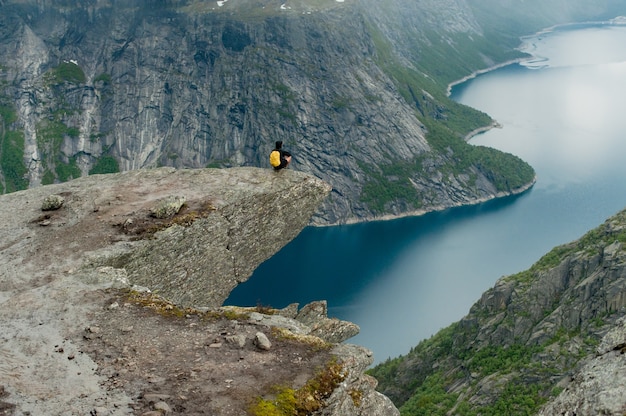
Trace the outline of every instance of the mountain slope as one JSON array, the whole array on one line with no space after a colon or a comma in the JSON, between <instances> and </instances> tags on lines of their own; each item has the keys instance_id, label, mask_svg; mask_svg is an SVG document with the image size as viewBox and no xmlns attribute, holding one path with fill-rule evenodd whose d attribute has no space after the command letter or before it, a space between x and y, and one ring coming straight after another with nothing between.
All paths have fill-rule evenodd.
<instances>
[{"instance_id":1,"label":"mountain slope","mask_svg":"<svg viewBox=\"0 0 626 416\"><path fill-rule=\"evenodd\" d=\"M4 1L0 7L0 51L6 59L0 68L0 100L3 140L2 184L5 192L69 179L83 175L158 166L190 167L267 166L267 155L278 139L296 155L291 168L315 174L333 185L334 193L315 220L319 223L336 223L468 203L519 190L533 181L533 170L515 157L486 149L472 150L462 142L463 135L492 121L487 116L448 101L442 86L409 67L405 57L389 49L398 34L386 33L365 6L352 1L295 2L286 6L262 2L164 2L147 7L141 2L120 3L46 2ZM519 178L485 162L482 153L488 153L488 160L514 166ZM502 175L506 181L493 181Z\"/></svg>"},{"instance_id":2,"label":"mountain slope","mask_svg":"<svg viewBox=\"0 0 626 416\"><path fill-rule=\"evenodd\" d=\"M582 1L477 2L466 0L294 1L276 4L263 0L196 1L192 0L132 1L66 1L6 0L0 3L0 185L3 192L67 180L83 175L158 166L197 167L267 166L267 155L276 140L282 140L295 156L292 168L314 174L333 185L333 193L312 221L317 224L332 224L423 212L476 202L521 191L533 183L534 171L519 158L494 150L466 145L464 138L474 130L492 125L489 116L451 101L445 94L449 83L497 63L519 58L518 37L549 25L583 19L604 19L626 11L622 1L605 0L589 5Z\"/></svg>"},{"instance_id":3,"label":"mountain slope","mask_svg":"<svg viewBox=\"0 0 626 416\"><path fill-rule=\"evenodd\" d=\"M371 372L380 382L380 390L391 398L404 415L439 414L475 415L535 414L542 405L565 389L564 395L579 390L575 398L558 398L562 403L585 402L586 414L601 414L602 409L626 405L623 395L609 401L611 386L619 386L626 382L626 372L618 366L607 375L602 375L604 364L597 364L595 392L608 392L594 398L577 387L571 381L595 378L588 375L575 376L580 367L601 353L607 361L614 352L618 355L626 338L622 320L626 310L626 211L622 211L577 241L553 249L528 270L499 280L471 309L466 317L413 348L410 353L379 365ZM598 347L604 335L618 328L618 333Z\"/></svg>"}]
</instances>

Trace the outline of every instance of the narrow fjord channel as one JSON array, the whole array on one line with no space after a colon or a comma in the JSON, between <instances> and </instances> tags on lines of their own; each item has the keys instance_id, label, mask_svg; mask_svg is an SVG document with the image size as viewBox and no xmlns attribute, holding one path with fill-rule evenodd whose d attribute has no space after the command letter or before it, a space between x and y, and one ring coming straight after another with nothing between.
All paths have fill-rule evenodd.
<instances>
[{"instance_id":1,"label":"narrow fjord channel","mask_svg":"<svg viewBox=\"0 0 626 416\"><path fill-rule=\"evenodd\" d=\"M261 266L248 281L237 288L226 303L247 306L262 305L280 308L294 302L303 305L313 300L328 300L329 316L354 322L360 326L362 333L348 341L372 349L377 362L406 353L419 342L464 316L475 301L502 276L525 270L553 247L576 239L626 206L626 119L623 115L626 94L626 26L589 24L557 29L524 39L523 49L537 58L525 63L511 65L489 72L456 86L451 93L453 99L488 113L503 126L473 138L471 143L493 147L519 156L534 167L538 176L537 184L523 195L411 218L323 228L307 228L293 241Z\"/></svg>"}]
</instances>

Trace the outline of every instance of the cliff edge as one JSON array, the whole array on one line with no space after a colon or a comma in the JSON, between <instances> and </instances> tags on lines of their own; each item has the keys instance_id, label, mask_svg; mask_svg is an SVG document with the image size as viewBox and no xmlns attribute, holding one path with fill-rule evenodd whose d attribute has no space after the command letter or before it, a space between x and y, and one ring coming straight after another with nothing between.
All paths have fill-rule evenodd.
<instances>
[{"instance_id":1,"label":"cliff edge","mask_svg":"<svg viewBox=\"0 0 626 416\"><path fill-rule=\"evenodd\" d=\"M398 415L388 398L374 391L376 380L362 373L372 361L371 353L363 348L341 343L358 332L357 325L326 317L326 302L316 302L299 309L297 304L280 311L267 308L246 309L220 306L234 287L249 278L255 268L295 237L330 191L329 184L302 172L248 168L181 170L162 168L107 175L95 175L56 185L47 186L0 196L0 337L0 415L50 415L73 414L110 415L135 414L212 414L229 415L254 414L256 406L272 406L278 395L311 396L312 414L363 414ZM323 377L332 379L325 390L311 381ZM276 393L279 386L290 388Z\"/></svg>"}]
</instances>

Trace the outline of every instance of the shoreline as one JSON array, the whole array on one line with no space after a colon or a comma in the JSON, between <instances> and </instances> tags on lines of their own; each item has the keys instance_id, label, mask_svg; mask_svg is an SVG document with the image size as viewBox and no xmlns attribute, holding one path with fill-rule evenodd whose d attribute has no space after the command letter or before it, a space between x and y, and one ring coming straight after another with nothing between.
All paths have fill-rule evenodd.
<instances>
[{"instance_id":1,"label":"shoreline","mask_svg":"<svg viewBox=\"0 0 626 416\"><path fill-rule=\"evenodd\" d=\"M626 25L626 16L618 16L612 19L604 21L596 21L576 22L559 24L548 27L538 31L532 34L520 37L520 46L514 49L522 52L521 49L525 40L535 37L551 33L562 28L590 25L609 25L622 26ZM522 57L502 62L483 69L477 70L462 78L448 84L446 92L446 96L450 97L452 88L467 81L477 77L479 75L487 73L510 65L527 61L533 59L532 55L528 54L530 56L526 58Z\"/></svg>"},{"instance_id":2,"label":"shoreline","mask_svg":"<svg viewBox=\"0 0 626 416\"><path fill-rule=\"evenodd\" d=\"M381 221L389 221L409 217L417 217L436 212L441 212L450 209L477 205L497 199L520 195L530 190L537 183L537 176L535 176L532 181L509 192L499 192L489 196L476 199L466 203L457 203L452 205L446 206L443 205L431 207L431 209L420 209L397 214L385 214L379 217L357 218L350 218L344 223L340 223L323 225L309 225L315 227L327 227L358 224Z\"/></svg>"},{"instance_id":3,"label":"shoreline","mask_svg":"<svg viewBox=\"0 0 626 416\"><path fill-rule=\"evenodd\" d=\"M463 139L463 140L467 142L477 135L487 132L494 128L501 128L503 127L500 123L495 120L493 120L489 125L477 128L468 133Z\"/></svg>"},{"instance_id":4,"label":"shoreline","mask_svg":"<svg viewBox=\"0 0 626 416\"><path fill-rule=\"evenodd\" d=\"M475 78L480 75L502 68L511 65L520 63L531 59L532 56L528 57L522 57L503 62L483 69L477 70L466 76L462 78L452 82L448 84L446 92L446 96L450 98L452 88L467 81Z\"/></svg>"},{"instance_id":5,"label":"shoreline","mask_svg":"<svg viewBox=\"0 0 626 416\"><path fill-rule=\"evenodd\" d=\"M347 225L378 221L388 221L408 217L416 217L435 212L441 212L453 208L476 205L500 198L519 195L531 189L537 181L537 176L535 176L532 181L527 184L508 192L499 192L488 197L478 198L466 203L458 203L447 206L435 206L428 209L421 209L412 211L408 211L400 214L385 214L379 217L358 218L354 217L348 218L344 223L324 224L310 224L310 226L321 227ZM550 33L562 28L566 28L571 26L588 25L626 25L626 16L619 16L613 19L605 21L596 21L565 23L552 26L538 31L533 34L520 37L520 46L515 49L529 56L514 59L499 63L483 69L477 70L462 78L448 84L446 92L447 97L450 97L452 89L456 86L483 74L511 65L529 61L535 58L534 56L521 50L525 40ZM473 130L467 134L463 139L467 142L477 135L484 133L494 128L502 128L503 126L494 119L490 124Z\"/></svg>"}]
</instances>

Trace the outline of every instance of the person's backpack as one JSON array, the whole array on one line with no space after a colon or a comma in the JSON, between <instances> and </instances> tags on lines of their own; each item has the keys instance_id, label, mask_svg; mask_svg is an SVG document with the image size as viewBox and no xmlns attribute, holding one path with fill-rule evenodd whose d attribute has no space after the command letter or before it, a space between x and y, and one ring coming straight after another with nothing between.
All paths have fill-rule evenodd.
<instances>
[{"instance_id":1,"label":"person's backpack","mask_svg":"<svg viewBox=\"0 0 626 416\"><path fill-rule=\"evenodd\" d=\"M275 168L281 165L281 155L280 151L276 150L273 150L270 154L269 159L270 157L270 164Z\"/></svg>"}]
</instances>

